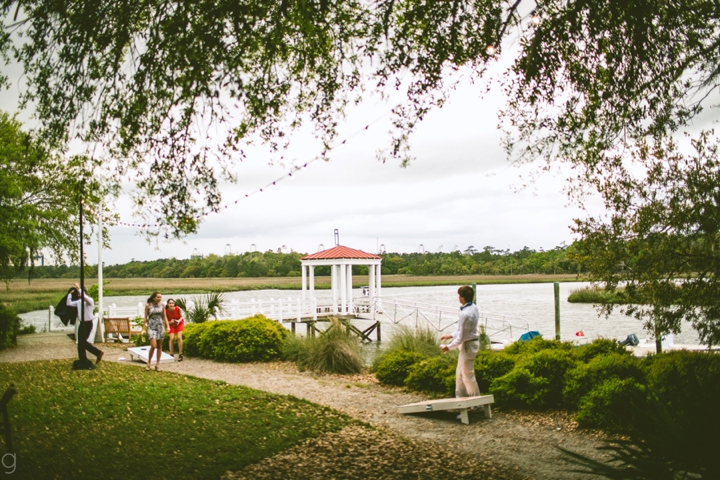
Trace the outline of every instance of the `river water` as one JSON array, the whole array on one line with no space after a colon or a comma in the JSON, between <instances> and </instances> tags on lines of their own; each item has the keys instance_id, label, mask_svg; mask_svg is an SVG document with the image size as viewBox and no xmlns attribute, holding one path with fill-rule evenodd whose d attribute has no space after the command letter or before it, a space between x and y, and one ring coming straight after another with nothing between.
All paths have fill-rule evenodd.
<instances>
[{"instance_id":1,"label":"river water","mask_svg":"<svg viewBox=\"0 0 720 480\"><path fill-rule=\"evenodd\" d=\"M478 285L477 290L478 307L482 311L526 320L532 330L537 330L546 338L555 338L555 318L553 284L535 284ZM567 303L567 298L573 290L585 288L588 283L560 283L561 340L577 340L576 332L582 331L587 339L602 337L624 339L628 334L635 333L642 340L650 335L643 330L641 322L620 313L618 309L608 317L598 315L597 310L590 304ZM457 286L436 286L432 287L382 287L382 297L454 308L458 308ZM300 295L299 291L265 290L226 292L223 297L228 301L234 299L241 303L256 300L267 301L280 298L294 300ZM118 307L131 307L147 301L147 296L111 296L104 299L105 306L114 304ZM48 310L20 314L26 324L35 324L37 331L47 330ZM697 332L691 329L689 323L684 323L682 332L674 337L675 344L699 344ZM328 289L315 291L317 299L330 299L332 294ZM389 322L383 328L383 336L385 340L392 335L393 325ZM184 297L193 297L193 295L177 295L163 292L164 299ZM361 296L360 289L355 289L354 296ZM55 326L58 321L56 316L52 321Z\"/></svg>"}]
</instances>

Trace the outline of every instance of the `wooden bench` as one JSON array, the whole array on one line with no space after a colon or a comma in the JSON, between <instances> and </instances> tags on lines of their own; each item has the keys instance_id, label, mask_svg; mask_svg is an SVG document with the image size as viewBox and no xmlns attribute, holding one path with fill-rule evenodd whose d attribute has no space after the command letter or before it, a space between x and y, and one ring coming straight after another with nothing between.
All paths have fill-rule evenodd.
<instances>
[{"instance_id":1,"label":"wooden bench","mask_svg":"<svg viewBox=\"0 0 720 480\"><path fill-rule=\"evenodd\" d=\"M131 321L130 317L124 317L120 318L104 318L105 336L105 341L107 342L110 334L114 334L118 335L122 335L129 339L133 335L140 334L142 330L134 325Z\"/></svg>"}]
</instances>

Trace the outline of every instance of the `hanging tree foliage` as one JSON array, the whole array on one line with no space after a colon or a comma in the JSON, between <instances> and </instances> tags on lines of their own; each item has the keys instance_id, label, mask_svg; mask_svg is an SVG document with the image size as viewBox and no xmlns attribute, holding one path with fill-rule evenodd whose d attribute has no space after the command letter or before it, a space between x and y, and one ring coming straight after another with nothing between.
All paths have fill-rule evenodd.
<instances>
[{"instance_id":1,"label":"hanging tree foliage","mask_svg":"<svg viewBox=\"0 0 720 480\"><path fill-rule=\"evenodd\" d=\"M720 3L708 0L579 0L517 1L477 0L207 0L203 1L141 0L8 0L0 1L3 18L0 49L22 64L28 84L23 97L32 104L41 123L41 139L58 148L74 137L104 145L93 168L109 170L116 178L135 177L138 186L136 201L148 223L166 223L175 237L195 231L201 214L220 206L219 180L233 178L232 164L243 157L244 142L257 135L273 149L283 149L293 129L309 121L328 148L347 105L360 100L367 90L402 90L408 99L393 109L393 127L385 155L406 164L411 158L409 135L430 109L443 105L460 73L471 76L483 92L486 65L505 54L515 56L503 79L508 101L500 120L509 157L520 162L542 159L548 164L567 163L574 167L569 191L581 202L583 191L627 175L638 186L628 163L639 161L626 153L645 144L661 144L696 118L716 90L720 61ZM720 316L708 308L702 314L716 322ZM589 238L595 231L582 226L580 232ZM701 211L702 205L689 205L691 212ZM667 280L670 269L656 275ZM648 255L661 255L653 246Z\"/></svg>"}]
</instances>

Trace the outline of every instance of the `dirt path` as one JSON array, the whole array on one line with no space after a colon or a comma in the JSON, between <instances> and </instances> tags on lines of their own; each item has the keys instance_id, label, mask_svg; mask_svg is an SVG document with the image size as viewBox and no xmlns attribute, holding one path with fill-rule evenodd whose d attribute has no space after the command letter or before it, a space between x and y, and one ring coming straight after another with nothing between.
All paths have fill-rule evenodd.
<instances>
[{"instance_id":1,"label":"dirt path","mask_svg":"<svg viewBox=\"0 0 720 480\"><path fill-rule=\"evenodd\" d=\"M562 447L600 460L604 458L596 449L604 443L586 432L576 431L574 423L563 413L539 415L494 410L492 419L485 419L481 411L471 413L469 426L461 424L452 413L444 412L415 415L402 415L397 413L397 406L426 399L419 395L381 385L371 375L347 376L319 376L304 372L298 372L294 365L285 363L227 364L186 357L184 361L162 365L165 371L228 382L279 394L290 395L330 407L385 430L413 440L431 444L494 464L516 473L518 478L537 479L576 479L579 474L569 472L569 465L561 459L561 452L555 447ZM22 346L0 353L0 362L10 362L58 358L74 358L75 352L74 344ZM100 347L106 350L104 361L130 361L127 352L113 347Z\"/></svg>"}]
</instances>

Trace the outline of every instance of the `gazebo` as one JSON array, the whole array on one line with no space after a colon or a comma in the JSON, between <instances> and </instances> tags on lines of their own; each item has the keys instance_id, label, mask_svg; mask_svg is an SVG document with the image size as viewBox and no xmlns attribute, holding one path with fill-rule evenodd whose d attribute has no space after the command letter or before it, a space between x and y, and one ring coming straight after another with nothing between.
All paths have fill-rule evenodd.
<instances>
[{"instance_id":1,"label":"gazebo","mask_svg":"<svg viewBox=\"0 0 720 480\"><path fill-rule=\"evenodd\" d=\"M330 266L331 272L331 285L334 313L345 314L351 313L353 304L352 287L352 265L364 265L368 267L369 273L368 285L371 305L375 298L380 296L381 284L381 257L337 244L336 246L301 258L302 282L302 299L306 299L306 290L309 290L310 297L314 297L314 285L315 279L314 270L316 266Z\"/></svg>"}]
</instances>

